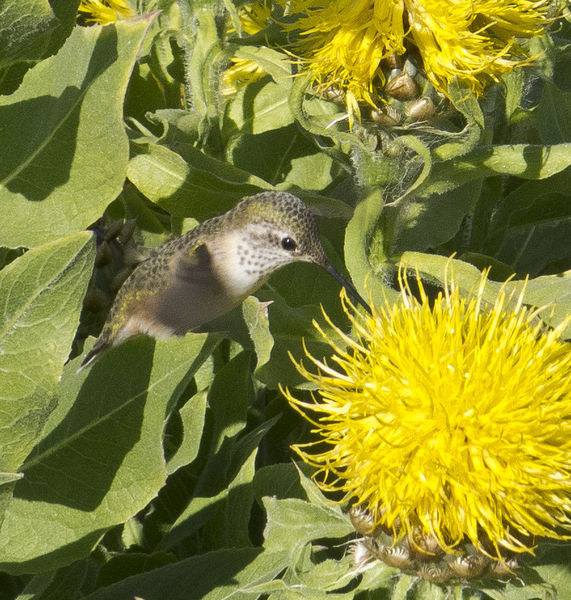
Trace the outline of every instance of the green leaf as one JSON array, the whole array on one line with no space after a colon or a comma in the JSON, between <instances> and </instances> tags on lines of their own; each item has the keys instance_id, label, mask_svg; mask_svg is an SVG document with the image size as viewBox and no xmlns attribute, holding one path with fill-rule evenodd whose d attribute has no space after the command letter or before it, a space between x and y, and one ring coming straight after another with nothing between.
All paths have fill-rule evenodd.
<instances>
[{"instance_id":1,"label":"green leaf","mask_svg":"<svg viewBox=\"0 0 571 600\"><path fill-rule=\"evenodd\" d=\"M41 58L49 40L49 32L57 27L58 22L48 0L21 0L17 2L6 0L0 0L0 13L2 17L0 23L0 70L14 63L22 61L32 61Z\"/></svg>"},{"instance_id":2,"label":"green leaf","mask_svg":"<svg viewBox=\"0 0 571 600\"><path fill-rule=\"evenodd\" d=\"M497 253L497 258L501 261L512 266L514 270L521 274L536 276L551 264L571 259L571 248L565 249L571 237L571 216L568 198L561 197L559 203L559 210L549 210L557 203L548 201L537 207L537 215L544 209L544 220L511 226L507 231L501 246ZM567 215L557 214L562 211L567 212Z\"/></svg>"},{"instance_id":3,"label":"green leaf","mask_svg":"<svg viewBox=\"0 0 571 600\"><path fill-rule=\"evenodd\" d=\"M168 474L170 475L180 468L189 464L195 459L198 454L205 417L207 401L207 391L203 390L194 395L179 411L182 423L183 431L183 436L182 441L176 452L170 459L167 466Z\"/></svg>"},{"instance_id":4,"label":"green leaf","mask_svg":"<svg viewBox=\"0 0 571 600\"><path fill-rule=\"evenodd\" d=\"M309 73L305 75L299 75L294 80L289 98L289 107L296 121L307 131L317 137L322 136L333 139L338 144L346 143L367 155L369 148L361 141L357 135L340 130L336 126L339 116L339 107L332 102L328 102L315 98L310 99L306 101L306 94L309 90L311 76ZM347 155L338 148L322 145L321 150L349 169L349 161ZM341 115L343 121L345 116Z\"/></svg>"},{"instance_id":5,"label":"green leaf","mask_svg":"<svg viewBox=\"0 0 571 600\"><path fill-rule=\"evenodd\" d=\"M14 482L22 478L24 474L20 473L14 473L0 472L0 486Z\"/></svg>"},{"instance_id":6,"label":"green leaf","mask_svg":"<svg viewBox=\"0 0 571 600\"><path fill-rule=\"evenodd\" d=\"M421 579L416 582L412 595L414 600L447 600L448 596L447 591L442 586L434 584ZM405 577L405 582L409 582L408 577ZM405 591L405 598L408 598L408 595ZM395 596L393 595L394 600L396 600Z\"/></svg>"},{"instance_id":7,"label":"green leaf","mask_svg":"<svg viewBox=\"0 0 571 600\"><path fill-rule=\"evenodd\" d=\"M267 77L242 88L233 94L227 105L224 117L223 134L226 138L246 134L258 134L273 130L290 125L293 121L293 115L289 109L288 98L292 84L292 80L282 79L277 83Z\"/></svg>"},{"instance_id":8,"label":"green leaf","mask_svg":"<svg viewBox=\"0 0 571 600\"><path fill-rule=\"evenodd\" d=\"M358 204L346 229L345 246L346 265L354 284L360 293L364 294L366 290L365 283L372 269L369 262L368 253L370 242L384 206L380 190L373 190ZM381 255L376 257L379 262L385 258Z\"/></svg>"},{"instance_id":9,"label":"green leaf","mask_svg":"<svg viewBox=\"0 0 571 600\"><path fill-rule=\"evenodd\" d=\"M154 16L145 17L102 27L76 28L57 55L43 61L29 71L19 89L10 96L0 98L0 146L10 149L0 165L0 201L10 217L0 224L0 244L10 247L39 245L54 238L84 229L98 218L122 188L128 159L128 141L123 125L123 99L140 44Z\"/></svg>"},{"instance_id":10,"label":"green leaf","mask_svg":"<svg viewBox=\"0 0 571 600\"><path fill-rule=\"evenodd\" d=\"M326 497L312 479L306 475L298 463L294 463L297 471L300 483L309 502L318 507L322 507L336 516L339 517L343 516L339 503Z\"/></svg>"},{"instance_id":11,"label":"green leaf","mask_svg":"<svg viewBox=\"0 0 571 600\"><path fill-rule=\"evenodd\" d=\"M515 293L516 297L524 289L524 303L540 308L545 307L540 314L541 318L549 325L556 326L563 322L571 312L571 271L565 273L534 278L525 284L520 280L505 283L507 294ZM436 255L408 252L401 255L401 262L412 268L418 268L423 277L433 277L437 284L442 285L446 278L446 270L453 272L456 283L466 292L475 292L481 277L481 272L475 267L462 261ZM494 302L503 283L488 280L483 293L484 299L490 303ZM563 333L563 337L568 337L571 333L571 322Z\"/></svg>"},{"instance_id":12,"label":"green leaf","mask_svg":"<svg viewBox=\"0 0 571 600\"><path fill-rule=\"evenodd\" d=\"M541 276L530 280L525 287L524 301L528 304L537 307L544 307L540 314L541 318L550 326L555 327L566 321L571 313L571 270L560 274ZM564 339L571 337L571 322L568 322L566 327L562 333ZM514 287L521 287L521 283L515 282L508 282L507 289L511 291Z\"/></svg>"},{"instance_id":13,"label":"green leaf","mask_svg":"<svg viewBox=\"0 0 571 600\"><path fill-rule=\"evenodd\" d=\"M42 573L31 578L22 592L15 600L76 600L77 596L77 592L81 587L86 575L88 567L87 561L78 561L55 572Z\"/></svg>"},{"instance_id":14,"label":"green leaf","mask_svg":"<svg viewBox=\"0 0 571 600\"><path fill-rule=\"evenodd\" d=\"M226 58L221 49L213 11L207 10L198 10L195 14L196 20L194 27L196 31L196 36L192 43L192 50L188 67L188 75L190 79L192 90L192 100L193 108L201 115L210 120L217 118L218 100L217 95L218 91L217 80L221 62Z\"/></svg>"},{"instance_id":15,"label":"green leaf","mask_svg":"<svg viewBox=\"0 0 571 600\"><path fill-rule=\"evenodd\" d=\"M256 297L249 297L242 303L242 313L256 352L257 358L257 368L259 368L269 361L272 349L274 344L274 340L269 328L268 307L267 303L261 303Z\"/></svg>"},{"instance_id":16,"label":"green leaf","mask_svg":"<svg viewBox=\"0 0 571 600\"><path fill-rule=\"evenodd\" d=\"M314 342L319 339L311 320L320 316L320 311L316 306L310 304L299 307L291 307L276 290L261 290L258 294L262 300L271 301L268 309L270 322L270 330L275 342L272 349L270 360L256 370L256 378L270 388L275 389L280 385L294 386L305 381L295 368L289 356L290 352L294 357L300 357L303 353L303 341L308 348L317 355L323 350L324 345L318 340L319 350ZM321 274L315 277L315 265L299 265L298 274L302 267L309 267L306 273L310 278L313 272L313 284L319 295L320 289L325 305L330 293L338 304L338 288L331 277L324 272L322 280ZM304 281L295 279L298 290L305 290L308 300L315 289ZM319 281L323 281L323 287L319 287ZM298 265L289 269L294 270Z\"/></svg>"},{"instance_id":17,"label":"green leaf","mask_svg":"<svg viewBox=\"0 0 571 600\"><path fill-rule=\"evenodd\" d=\"M91 273L94 256L94 246L91 233L81 232L66 238L35 248L12 262L0 272L0 309L3 315L0 330L0 427L2 446L0 454L0 469L9 472L18 470L35 443L50 412L54 409L58 381L69 353L78 323L83 299Z\"/></svg>"},{"instance_id":18,"label":"green leaf","mask_svg":"<svg viewBox=\"0 0 571 600\"><path fill-rule=\"evenodd\" d=\"M245 428L246 416L252 390L250 366L253 356L248 352L241 352L219 370L208 394L210 430L203 437L208 450L208 461L201 471L199 480L195 486L194 495L161 542L161 548L169 549L194 532L221 510L226 509L229 492L236 493L235 489L243 485L245 477L248 482L253 478L251 449L239 464L231 464L238 452L234 438Z\"/></svg>"},{"instance_id":19,"label":"green leaf","mask_svg":"<svg viewBox=\"0 0 571 600\"><path fill-rule=\"evenodd\" d=\"M569 176L567 172L563 171L547 179L538 181L525 181L502 199L501 210L496 211L490 228L487 248L496 254L510 226L516 226L523 222L539 224L543 222L545 214L544 196L552 197L556 199L557 195L566 198L569 186ZM539 205L540 207L534 219L533 208ZM549 203L550 197L546 201Z\"/></svg>"},{"instance_id":20,"label":"green leaf","mask_svg":"<svg viewBox=\"0 0 571 600\"><path fill-rule=\"evenodd\" d=\"M265 72L269 73L276 83L284 81L292 83L292 76L291 59L286 53L277 51L267 47L263 46L254 47L250 46L243 46L237 48L233 55L237 58L251 60L261 66Z\"/></svg>"},{"instance_id":21,"label":"green leaf","mask_svg":"<svg viewBox=\"0 0 571 600\"><path fill-rule=\"evenodd\" d=\"M405 251L423 251L435 248L448 241L458 232L463 219L467 214L471 213L477 202L480 194L481 182L478 181L469 185L465 185L441 194L434 194L427 198L419 198L407 196L396 202L386 207L383 213L383 228L387 236L390 231L390 236L385 245L391 256L398 255Z\"/></svg>"},{"instance_id":22,"label":"green leaf","mask_svg":"<svg viewBox=\"0 0 571 600\"><path fill-rule=\"evenodd\" d=\"M538 558L536 562L540 564L533 564L533 569L548 585L552 586L555 591L557 600L571 600L571 546L568 542L563 544L546 544L538 549Z\"/></svg>"},{"instance_id":23,"label":"green leaf","mask_svg":"<svg viewBox=\"0 0 571 600\"><path fill-rule=\"evenodd\" d=\"M272 184L276 185L278 189L291 190L295 187L305 190L323 190L332 183L333 161L329 156L317 150L314 143L304 135L294 123L290 125L255 135L244 133L236 136L229 141L226 152L229 161L236 166L259 177Z\"/></svg>"},{"instance_id":24,"label":"green leaf","mask_svg":"<svg viewBox=\"0 0 571 600\"><path fill-rule=\"evenodd\" d=\"M243 430L246 423L246 418L249 402L252 392L251 374L252 354L248 352L241 352L228 363L218 372L209 392L209 403L214 422L210 448L213 455L222 447L225 439L233 437ZM228 390L232 390L232 394L228 394Z\"/></svg>"},{"instance_id":25,"label":"green leaf","mask_svg":"<svg viewBox=\"0 0 571 600\"><path fill-rule=\"evenodd\" d=\"M252 486L252 482L255 470L255 463L258 449L256 446L249 454L235 477L228 485L224 497L219 497L223 501L219 503L216 517L209 520L204 533L213 547L246 547L250 545L249 532L249 519L254 498Z\"/></svg>"},{"instance_id":26,"label":"green leaf","mask_svg":"<svg viewBox=\"0 0 571 600\"><path fill-rule=\"evenodd\" d=\"M377 225L384 207L381 191L373 189L356 207L354 214L347 227L345 241L345 253L346 265L352 280L358 291L366 298L369 294L376 302L382 302L386 293L390 298L391 290L372 274L386 259L383 246L382 231ZM373 262L373 266L369 259L369 253Z\"/></svg>"},{"instance_id":27,"label":"green leaf","mask_svg":"<svg viewBox=\"0 0 571 600\"><path fill-rule=\"evenodd\" d=\"M569 157L571 150L571 143L563 143L550 145L534 145L530 144L487 146L481 146L469 153L457 158L439 163L435 163L429 177L415 191L415 197L426 198L433 194L439 194L474 180L499 174L504 175L513 175L526 179L544 179L566 169L569 165Z\"/></svg>"},{"instance_id":28,"label":"green leaf","mask_svg":"<svg viewBox=\"0 0 571 600\"><path fill-rule=\"evenodd\" d=\"M142 509L158 492L165 482L166 472L162 441L165 418L169 404L177 398L206 356L203 350L207 335L190 334L183 338L156 343L148 338L133 339L108 352L89 370L76 374L79 359L68 364L61 383L59 404L50 417L42 438L22 468L25 477L16 484L13 499L0 532L0 569L13 573L30 573L57 568L89 554L93 546L107 529L128 519ZM28 540L26 544L20 543L24 536ZM26 535L30 531L34 532L33 538Z\"/></svg>"},{"instance_id":29,"label":"green leaf","mask_svg":"<svg viewBox=\"0 0 571 600\"><path fill-rule=\"evenodd\" d=\"M470 91L466 85L461 83L457 77L450 84L448 89L449 95L455 107L466 119L466 128L458 135L453 136L452 141L444 143L434 149L434 159L444 161L458 157L466 154L481 144L484 137L484 118L479 104L474 94Z\"/></svg>"},{"instance_id":30,"label":"green leaf","mask_svg":"<svg viewBox=\"0 0 571 600\"><path fill-rule=\"evenodd\" d=\"M546 82L541 100L536 111L536 121L541 139L544 143L549 144L565 142L571 139L571 93L562 91L552 83Z\"/></svg>"},{"instance_id":31,"label":"green leaf","mask_svg":"<svg viewBox=\"0 0 571 600\"><path fill-rule=\"evenodd\" d=\"M200 220L214 216L229 209L242 197L273 188L268 183L237 168L206 155L195 149L187 147L185 151L188 161L176 153L164 147L156 145L149 145L147 153L138 155L130 160L127 170L128 177L139 190L149 199L175 216L182 217L192 216Z\"/></svg>"},{"instance_id":32,"label":"green leaf","mask_svg":"<svg viewBox=\"0 0 571 600\"><path fill-rule=\"evenodd\" d=\"M285 548L292 553L298 548L310 541L322 538L338 538L347 536L354 531L349 518L329 508L325 508L294 498L281 499L266 497L262 500L267 514L267 523L264 535L265 540L264 545L267 549L276 549Z\"/></svg>"},{"instance_id":33,"label":"green leaf","mask_svg":"<svg viewBox=\"0 0 571 600\"><path fill-rule=\"evenodd\" d=\"M254 479L254 491L256 499L261 503L263 496L270 496L280 498L290 498L295 497L303 500L307 499L307 495L300 484L298 471L293 463L279 463L266 466L257 470Z\"/></svg>"},{"instance_id":34,"label":"green leaf","mask_svg":"<svg viewBox=\"0 0 571 600\"><path fill-rule=\"evenodd\" d=\"M225 549L189 558L137 576L127 578L115 584L87 596L84 600L132 600L135 596L149 600L159 600L165 598L172 600L226 600L230 597L234 600L253 600L259 596L258 586L271 580L284 568L287 555L286 551L264 552L257 548L243 548L241 549Z\"/></svg>"},{"instance_id":35,"label":"green leaf","mask_svg":"<svg viewBox=\"0 0 571 600\"><path fill-rule=\"evenodd\" d=\"M317 563L311 564L310 568L300 569L296 574L296 578L307 591L304 597L321 597L329 599L332 596L340 599L344 597L342 594L335 594L336 591L348 586L355 575L351 557L347 555L341 560L327 559ZM354 598L353 594L349 591L348 600Z\"/></svg>"},{"instance_id":36,"label":"green leaf","mask_svg":"<svg viewBox=\"0 0 571 600\"><path fill-rule=\"evenodd\" d=\"M176 557L172 553L158 552L154 552L150 554L146 554L141 552L132 552L128 553L118 553L103 565L99 573L97 584L98 589L108 586L125 578L133 576L159 568L169 564L176 562Z\"/></svg>"}]
</instances>

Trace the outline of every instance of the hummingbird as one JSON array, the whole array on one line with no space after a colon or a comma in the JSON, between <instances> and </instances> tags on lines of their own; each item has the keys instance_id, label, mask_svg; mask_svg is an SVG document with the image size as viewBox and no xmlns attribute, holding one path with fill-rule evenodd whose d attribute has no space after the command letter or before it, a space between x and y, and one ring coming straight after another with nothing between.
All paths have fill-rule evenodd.
<instances>
[{"instance_id":1,"label":"hummingbird","mask_svg":"<svg viewBox=\"0 0 571 600\"><path fill-rule=\"evenodd\" d=\"M354 298L370 313L371 309L351 284L342 277L328 260L320 241L316 219L302 200L290 193L281 191L267 191L245 198L226 213L207 220L192 230L155 248L146 249L144 260L136 267L118 291L100 335L93 347L84 358L81 368L90 364L106 349L117 346L132 336L144 334L160 339L185 334L228 312L263 285L275 271L293 262L308 262L321 266L340 282Z\"/></svg>"}]
</instances>

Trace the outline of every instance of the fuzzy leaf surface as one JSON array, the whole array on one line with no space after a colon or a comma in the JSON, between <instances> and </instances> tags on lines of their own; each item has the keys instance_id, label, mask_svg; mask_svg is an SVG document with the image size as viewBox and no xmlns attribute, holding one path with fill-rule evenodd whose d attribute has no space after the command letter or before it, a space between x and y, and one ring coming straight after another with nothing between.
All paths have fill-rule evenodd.
<instances>
[{"instance_id":1,"label":"fuzzy leaf surface","mask_svg":"<svg viewBox=\"0 0 571 600\"><path fill-rule=\"evenodd\" d=\"M0 201L9 217L0 223L0 244L9 247L32 247L85 228L97 219L120 191L124 181L129 151L127 138L123 125L123 100L139 48L153 15L104 27L76 28L57 55L43 61L29 71L19 89L12 96L0 97L0 147L11 148L0 164Z\"/></svg>"}]
</instances>

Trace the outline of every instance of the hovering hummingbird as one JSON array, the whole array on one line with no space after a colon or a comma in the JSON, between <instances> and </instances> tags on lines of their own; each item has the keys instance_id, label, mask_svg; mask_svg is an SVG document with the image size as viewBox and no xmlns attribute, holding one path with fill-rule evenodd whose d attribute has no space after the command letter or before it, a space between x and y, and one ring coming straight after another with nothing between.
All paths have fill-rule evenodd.
<instances>
[{"instance_id":1,"label":"hovering hummingbird","mask_svg":"<svg viewBox=\"0 0 571 600\"><path fill-rule=\"evenodd\" d=\"M227 313L255 291L278 269L293 262L310 262L321 266L339 281L355 299L370 313L370 308L354 288L336 271L327 258L319 238L316 220L305 204L291 193L270 191L260 193L244 199L228 212L208 220L185 234L148 251L146 259L137 266L119 290L100 335L92 349L85 357L82 367L94 361L103 350L120 344L130 337L142 333L160 339L183 334Z\"/></svg>"}]
</instances>

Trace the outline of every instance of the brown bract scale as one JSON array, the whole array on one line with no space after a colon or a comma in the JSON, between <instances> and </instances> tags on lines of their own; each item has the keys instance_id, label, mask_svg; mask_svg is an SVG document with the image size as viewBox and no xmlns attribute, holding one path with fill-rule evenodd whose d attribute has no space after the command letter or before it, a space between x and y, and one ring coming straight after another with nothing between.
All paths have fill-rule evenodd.
<instances>
[{"instance_id":1,"label":"brown bract scale","mask_svg":"<svg viewBox=\"0 0 571 600\"><path fill-rule=\"evenodd\" d=\"M352 525L359 534L366 536L373 534L376 528L375 521L371 514L359 505L353 505L349 511L349 515Z\"/></svg>"}]
</instances>

